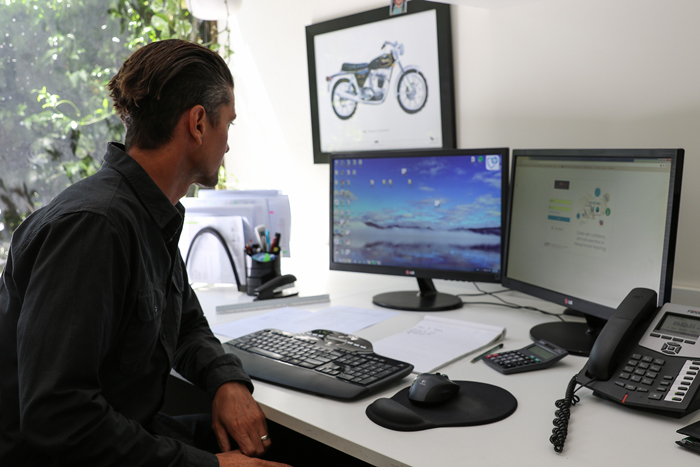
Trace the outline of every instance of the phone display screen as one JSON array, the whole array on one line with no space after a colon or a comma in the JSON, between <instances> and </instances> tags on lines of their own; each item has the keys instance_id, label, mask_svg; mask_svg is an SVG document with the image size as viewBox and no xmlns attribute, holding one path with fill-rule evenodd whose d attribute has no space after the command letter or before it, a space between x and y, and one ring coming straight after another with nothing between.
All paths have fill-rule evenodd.
<instances>
[{"instance_id":1,"label":"phone display screen","mask_svg":"<svg viewBox=\"0 0 700 467\"><path fill-rule=\"evenodd\" d=\"M667 313L659 324L656 329L657 332L666 333L684 337L688 337L696 339L700 336L700 317L696 318L685 315L671 313Z\"/></svg>"}]
</instances>

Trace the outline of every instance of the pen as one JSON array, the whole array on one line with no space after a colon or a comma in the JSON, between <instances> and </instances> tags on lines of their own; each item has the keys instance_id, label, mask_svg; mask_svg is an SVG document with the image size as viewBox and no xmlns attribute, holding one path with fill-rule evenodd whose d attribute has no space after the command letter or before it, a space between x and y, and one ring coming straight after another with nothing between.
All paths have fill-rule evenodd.
<instances>
[{"instance_id":1,"label":"pen","mask_svg":"<svg viewBox=\"0 0 700 467\"><path fill-rule=\"evenodd\" d=\"M273 251L279 245L280 237L281 239L281 235L280 233L276 233L272 241L270 250Z\"/></svg>"},{"instance_id":2,"label":"pen","mask_svg":"<svg viewBox=\"0 0 700 467\"><path fill-rule=\"evenodd\" d=\"M501 343L479 355L471 360L471 363L475 363L482 359L484 357L492 353L497 350L501 349L503 347L503 343Z\"/></svg>"}]
</instances>

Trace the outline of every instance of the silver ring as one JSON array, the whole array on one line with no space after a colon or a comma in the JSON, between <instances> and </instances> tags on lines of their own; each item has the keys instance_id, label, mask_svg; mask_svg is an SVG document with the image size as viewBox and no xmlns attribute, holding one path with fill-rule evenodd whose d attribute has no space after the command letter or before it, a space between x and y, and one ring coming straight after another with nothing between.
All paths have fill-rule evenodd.
<instances>
[{"instance_id":1,"label":"silver ring","mask_svg":"<svg viewBox=\"0 0 700 467\"><path fill-rule=\"evenodd\" d=\"M264 441L270 438L269 437L267 434L265 435L260 438L262 442L263 441Z\"/></svg>"}]
</instances>

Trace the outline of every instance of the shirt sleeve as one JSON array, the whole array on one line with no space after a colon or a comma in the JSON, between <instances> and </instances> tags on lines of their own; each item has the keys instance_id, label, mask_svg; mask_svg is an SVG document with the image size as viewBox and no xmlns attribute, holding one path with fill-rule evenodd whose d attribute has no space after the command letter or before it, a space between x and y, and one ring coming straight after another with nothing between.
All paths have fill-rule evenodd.
<instances>
[{"instance_id":1,"label":"shirt sleeve","mask_svg":"<svg viewBox=\"0 0 700 467\"><path fill-rule=\"evenodd\" d=\"M37 230L34 236L19 247L15 258L13 278L24 295L18 326L18 380L22 436L32 448L47 453L60 465L88 465L96 467L111 465L146 466L218 466L218 461L214 455L187 446L175 440L152 435L139 424L123 415L105 399L101 385L102 362L109 358L114 346L129 279L128 254L119 235L104 216L83 213L69 215Z\"/></svg>"},{"instance_id":2,"label":"shirt sleeve","mask_svg":"<svg viewBox=\"0 0 700 467\"><path fill-rule=\"evenodd\" d=\"M252 393L253 387L250 377L246 374L238 357L230 353L225 353L221 343L213 334L196 295L189 284L184 263L180 257L179 277L175 277L176 287L182 287L182 311L180 329L175 359L175 369L188 380L207 392L211 398L222 384L233 381L244 383Z\"/></svg>"}]
</instances>

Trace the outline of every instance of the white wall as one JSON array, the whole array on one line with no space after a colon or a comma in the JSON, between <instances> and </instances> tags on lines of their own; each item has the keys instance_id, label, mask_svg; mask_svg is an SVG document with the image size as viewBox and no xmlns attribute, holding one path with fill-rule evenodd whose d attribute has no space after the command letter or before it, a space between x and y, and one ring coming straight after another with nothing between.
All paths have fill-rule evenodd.
<instances>
[{"instance_id":1,"label":"white wall","mask_svg":"<svg viewBox=\"0 0 700 467\"><path fill-rule=\"evenodd\" d=\"M700 1L691 0L525 0L514 6L493 9L464 6L471 0L459 0L460 6L452 5L458 140L459 147L507 146L514 148L569 147L681 147L687 150L674 283L674 301L695 305L700 304L700 249L694 248L695 233L700 228L699 187L692 178L700 172L700 80ZM299 0L293 3L276 0L247 0L231 23L231 42L235 52L231 65L235 76L238 119L230 137L231 150L226 163L239 188L280 188L290 195L293 213L292 255L313 254L313 244L304 240L313 236L327 243L328 199L328 165L313 165L305 36L305 25L388 5L386 0L329 1L325 0Z\"/></svg>"}]
</instances>

